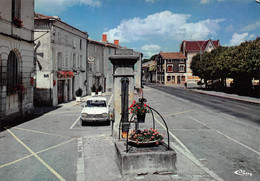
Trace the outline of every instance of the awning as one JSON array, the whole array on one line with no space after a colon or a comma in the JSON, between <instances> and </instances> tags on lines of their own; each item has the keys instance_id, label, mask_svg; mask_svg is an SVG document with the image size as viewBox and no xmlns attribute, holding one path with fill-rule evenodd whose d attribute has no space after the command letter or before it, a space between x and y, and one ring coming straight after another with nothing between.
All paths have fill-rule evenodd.
<instances>
[{"instance_id":1,"label":"awning","mask_svg":"<svg viewBox=\"0 0 260 181\"><path fill-rule=\"evenodd\" d=\"M74 76L74 73L71 71L57 71L57 77L61 78L72 77Z\"/></svg>"}]
</instances>

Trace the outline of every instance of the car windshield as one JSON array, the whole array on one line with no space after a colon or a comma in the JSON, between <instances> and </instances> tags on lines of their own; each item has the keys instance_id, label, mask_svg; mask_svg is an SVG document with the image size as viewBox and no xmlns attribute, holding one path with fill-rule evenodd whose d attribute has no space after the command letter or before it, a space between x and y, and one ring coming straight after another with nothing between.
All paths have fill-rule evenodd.
<instances>
[{"instance_id":1,"label":"car windshield","mask_svg":"<svg viewBox=\"0 0 260 181\"><path fill-rule=\"evenodd\" d=\"M85 107L106 107L106 101L102 100L88 100L86 103Z\"/></svg>"}]
</instances>

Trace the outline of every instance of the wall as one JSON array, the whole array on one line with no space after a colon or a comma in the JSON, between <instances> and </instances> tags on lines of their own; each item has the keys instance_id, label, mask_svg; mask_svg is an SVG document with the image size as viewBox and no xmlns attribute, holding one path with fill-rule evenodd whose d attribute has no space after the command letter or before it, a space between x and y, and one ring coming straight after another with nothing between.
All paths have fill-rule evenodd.
<instances>
[{"instance_id":1,"label":"wall","mask_svg":"<svg viewBox=\"0 0 260 181\"><path fill-rule=\"evenodd\" d=\"M11 1L5 1L1 2L0 10L1 14L0 23L0 77L0 118L2 120L9 120L17 117L18 116L22 116L33 113L33 85L31 85L31 77L33 77L34 70L33 51L33 27L34 23L33 19L34 7L34 0L24 0L21 4L21 16L20 18L23 22L23 27L18 28L12 23L11 10ZM13 51L17 57L20 70L19 69L20 82L25 88L23 93L19 97L18 93L12 94L7 95L7 81L8 77L7 72L7 60L11 50Z\"/></svg>"}]
</instances>

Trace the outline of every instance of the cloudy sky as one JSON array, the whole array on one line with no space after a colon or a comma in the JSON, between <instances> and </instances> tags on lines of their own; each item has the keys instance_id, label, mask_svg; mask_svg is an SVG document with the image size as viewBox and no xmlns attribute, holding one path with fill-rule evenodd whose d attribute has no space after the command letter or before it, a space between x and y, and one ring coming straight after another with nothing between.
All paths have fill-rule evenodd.
<instances>
[{"instance_id":1,"label":"cloudy sky","mask_svg":"<svg viewBox=\"0 0 260 181\"><path fill-rule=\"evenodd\" d=\"M113 43L114 39L119 39L121 46L125 46L144 53L144 58L148 58L159 51L170 52L179 52L179 46L183 40L206 40L211 39L216 40L220 40L220 44L227 46L237 45L244 41L254 39L260 35L260 5L253 0L54 0L35 0L35 12L51 16L59 16L61 20L83 31L87 31L91 39L101 41L102 33L107 33L109 41Z\"/></svg>"}]
</instances>

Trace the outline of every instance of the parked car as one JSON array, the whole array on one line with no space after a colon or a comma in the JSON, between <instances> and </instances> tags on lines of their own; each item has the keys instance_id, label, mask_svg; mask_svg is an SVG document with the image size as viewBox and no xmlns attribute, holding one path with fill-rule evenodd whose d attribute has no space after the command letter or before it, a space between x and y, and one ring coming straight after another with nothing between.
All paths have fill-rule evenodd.
<instances>
[{"instance_id":1,"label":"parked car","mask_svg":"<svg viewBox=\"0 0 260 181\"><path fill-rule=\"evenodd\" d=\"M82 110L80 118L81 119L81 123L82 125L86 122L108 122L109 120L109 108L107 104L106 99L105 97L92 97L88 99L87 99L83 106L84 107Z\"/></svg>"}]
</instances>

